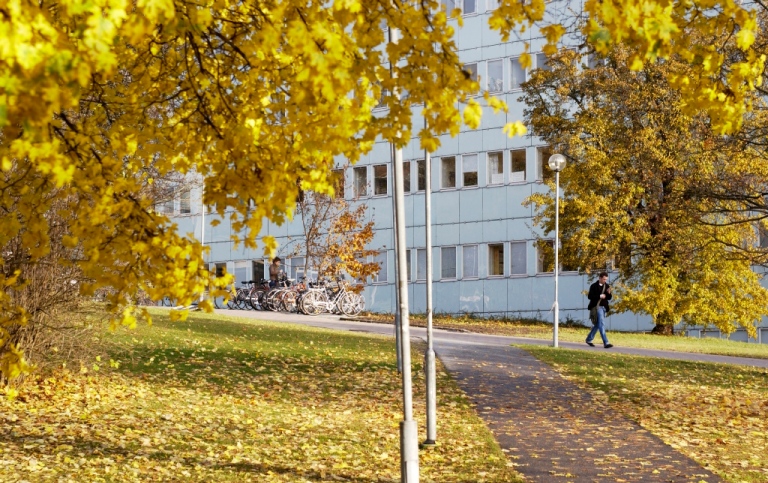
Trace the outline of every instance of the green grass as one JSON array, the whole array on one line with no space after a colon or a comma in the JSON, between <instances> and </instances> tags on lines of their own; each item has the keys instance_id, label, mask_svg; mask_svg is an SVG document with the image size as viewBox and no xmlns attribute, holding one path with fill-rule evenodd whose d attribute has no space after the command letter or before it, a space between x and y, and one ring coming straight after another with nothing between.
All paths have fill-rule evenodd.
<instances>
[{"instance_id":1,"label":"green grass","mask_svg":"<svg viewBox=\"0 0 768 483\"><path fill-rule=\"evenodd\" d=\"M562 373L593 391L597 397L605 398L614 408L637 422L672 446L721 476L726 481L755 483L768 481L768 370L738 366L638 357L595 351L578 351L537 346L522 346L536 357L552 365Z\"/></svg>"},{"instance_id":2,"label":"green grass","mask_svg":"<svg viewBox=\"0 0 768 483\"><path fill-rule=\"evenodd\" d=\"M714 338L694 338L681 335L665 336L650 334L609 331L608 336L611 343L617 346L685 352L768 359L768 344L746 343ZM553 336L552 324L530 319L521 320L495 319L486 319L470 316L454 317L437 314L433 320L434 327L464 330L481 333L550 340ZM571 324L564 324L559 326L558 337L560 341L583 343L590 329L585 327ZM392 316L386 315L366 314L366 318L383 322L392 322ZM425 318L417 314L411 316L411 324L418 326L425 326ZM601 342L598 334L596 342Z\"/></svg>"},{"instance_id":3,"label":"green grass","mask_svg":"<svg viewBox=\"0 0 768 483\"><path fill-rule=\"evenodd\" d=\"M120 482L169 481L278 482L337 481L380 482L399 481L399 424L402 419L401 377L397 372L392 340L363 334L346 333L214 315L193 314L188 322L170 322L167 311L154 311L155 326L109 334L92 342L103 348L103 357L86 366L63 371L22 388L22 396L15 401L0 399L0 418L5 423L0 433L0 481L99 481ZM439 446L419 451L422 482L498 482L519 481L495 441L452 379L439 367ZM414 364L414 414L424 440L424 382L420 364Z\"/></svg>"}]
</instances>

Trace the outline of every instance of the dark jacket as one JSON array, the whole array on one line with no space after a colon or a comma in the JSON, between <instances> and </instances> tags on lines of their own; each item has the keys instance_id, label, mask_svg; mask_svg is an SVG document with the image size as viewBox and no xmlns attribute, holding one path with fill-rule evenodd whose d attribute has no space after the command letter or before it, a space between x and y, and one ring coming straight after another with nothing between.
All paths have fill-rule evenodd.
<instances>
[{"instance_id":1,"label":"dark jacket","mask_svg":"<svg viewBox=\"0 0 768 483\"><path fill-rule=\"evenodd\" d=\"M594 307L599 304L605 308L606 312L608 312L609 308L608 300L612 300L612 295L609 291L610 285L606 283L605 286L605 292L603 292L603 287L600 285L599 281L595 281L590 287L588 295L589 302L588 309L592 309ZM600 295L604 293L606 297L601 300Z\"/></svg>"}]
</instances>

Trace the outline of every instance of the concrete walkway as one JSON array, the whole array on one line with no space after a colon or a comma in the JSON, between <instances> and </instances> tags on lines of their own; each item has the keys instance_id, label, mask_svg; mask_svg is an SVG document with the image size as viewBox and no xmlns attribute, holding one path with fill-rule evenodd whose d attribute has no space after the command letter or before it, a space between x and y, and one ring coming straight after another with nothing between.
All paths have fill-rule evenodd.
<instances>
[{"instance_id":1,"label":"concrete walkway","mask_svg":"<svg viewBox=\"0 0 768 483\"><path fill-rule=\"evenodd\" d=\"M437 355L471 400L518 471L532 482L699 482L714 483L722 480L625 417L615 413L588 393L524 351L510 346L515 343L536 344L552 344L542 340L434 330L434 344ZM232 315L302 324L333 329L394 335L393 325L342 320L338 317L313 317L291 314L239 311L219 311ZM704 355L615 347L610 351L636 355L739 364L768 368L768 360ZM592 348L584 344L561 343L561 347L585 350L606 350L600 346ZM411 337L426 338L425 329L411 328Z\"/></svg>"}]
</instances>

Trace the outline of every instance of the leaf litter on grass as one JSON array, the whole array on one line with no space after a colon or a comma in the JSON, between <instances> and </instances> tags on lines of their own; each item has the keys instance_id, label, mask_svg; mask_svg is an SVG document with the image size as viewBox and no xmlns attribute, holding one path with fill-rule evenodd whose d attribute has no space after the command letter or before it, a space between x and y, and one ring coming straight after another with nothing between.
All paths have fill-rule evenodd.
<instances>
[{"instance_id":1,"label":"leaf litter on grass","mask_svg":"<svg viewBox=\"0 0 768 483\"><path fill-rule=\"evenodd\" d=\"M399 481L399 424L402 419L401 379L396 369L391 339L200 315L185 323L172 323L159 316L154 326L104 337L105 353L119 366L60 371L25 385L18 400L0 400L0 481L229 481L290 482L345 481L370 482ZM453 482L466 481L504 482L516 479L497 445L453 381L442 371L438 379L440 394L439 445L419 454L423 481ZM414 364L415 414L424 415L424 376ZM423 417L418 417L419 428L424 428Z\"/></svg>"},{"instance_id":2,"label":"leaf litter on grass","mask_svg":"<svg viewBox=\"0 0 768 483\"><path fill-rule=\"evenodd\" d=\"M768 370L741 366L660 359L616 354L608 354L531 346L525 346L526 350L553 366L567 377L589 386L598 399L602 399L614 409L629 417L673 447L719 475L726 481L755 483L768 481Z\"/></svg>"}]
</instances>

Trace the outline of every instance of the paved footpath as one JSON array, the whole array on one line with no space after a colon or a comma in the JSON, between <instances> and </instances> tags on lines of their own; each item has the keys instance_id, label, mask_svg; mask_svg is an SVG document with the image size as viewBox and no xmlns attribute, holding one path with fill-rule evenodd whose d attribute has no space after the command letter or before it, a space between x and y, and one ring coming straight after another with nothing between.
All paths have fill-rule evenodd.
<instances>
[{"instance_id":1,"label":"paved footpath","mask_svg":"<svg viewBox=\"0 0 768 483\"><path fill-rule=\"evenodd\" d=\"M615 413L588 393L524 351L510 346L514 343L550 344L550 341L435 330L433 336L435 351L444 365L467 394L509 458L528 481L581 483L604 482L718 482L722 480L625 417ZM342 320L337 317L310 317L292 314L238 311L219 311L233 315L289 322L334 329L394 335L393 325ZM741 364L768 368L768 360L679 353L615 347L611 351L622 353L679 359ZM561 347L588 350L606 350L601 347L591 348L583 344L561 343ZM411 328L411 337L426 338L424 329Z\"/></svg>"}]
</instances>

